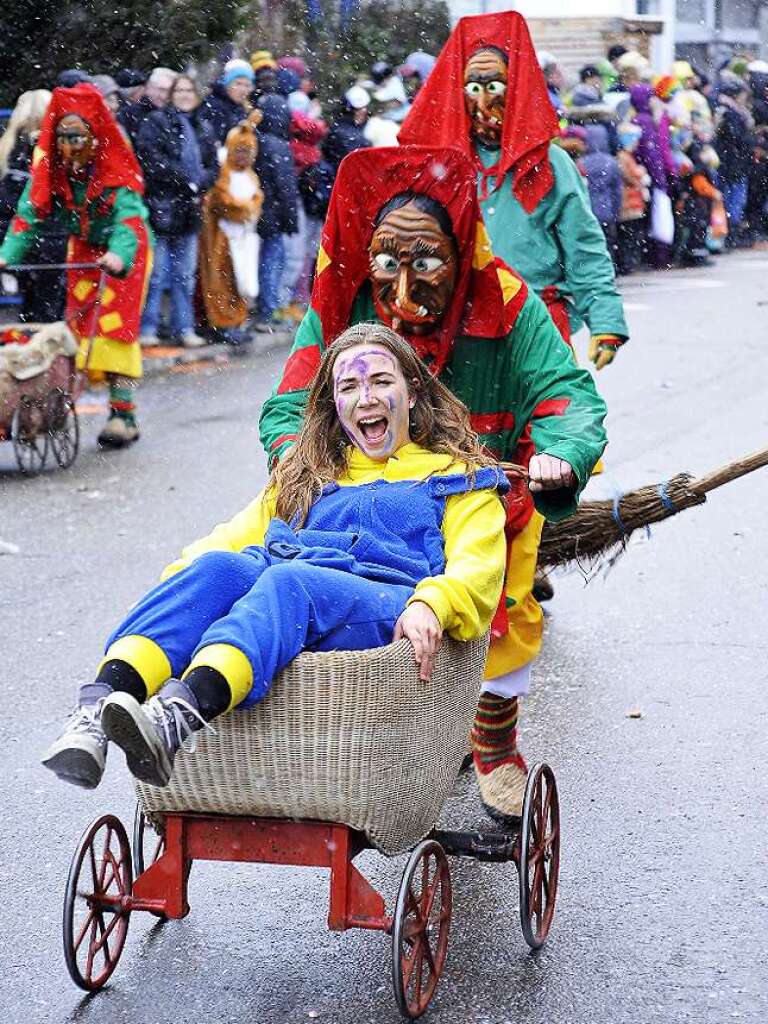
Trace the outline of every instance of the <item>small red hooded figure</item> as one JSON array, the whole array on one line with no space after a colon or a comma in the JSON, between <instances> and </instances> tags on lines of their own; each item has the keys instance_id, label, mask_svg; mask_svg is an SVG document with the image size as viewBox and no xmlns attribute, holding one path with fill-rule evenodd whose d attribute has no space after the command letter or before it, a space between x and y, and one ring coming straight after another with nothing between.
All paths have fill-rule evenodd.
<instances>
[{"instance_id":1,"label":"small red hooded figure","mask_svg":"<svg viewBox=\"0 0 768 1024\"><path fill-rule=\"evenodd\" d=\"M45 222L53 219L69 233L67 292L66 319L81 346L77 362L93 381L107 379L110 390L110 409L108 422L98 439L101 446L120 447L139 438L135 415L134 388L142 373L142 359L138 339L141 313L151 268L151 235L144 201L142 172L131 148L98 90L90 84L79 84L74 87L54 89L34 154L31 180L26 186L0 252L0 265L20 264ZM99 295L98 286L102 271L107 273L106 285ZM74 269L74 265L96 263L101 269Z\"/></svg>"}]
</instances>

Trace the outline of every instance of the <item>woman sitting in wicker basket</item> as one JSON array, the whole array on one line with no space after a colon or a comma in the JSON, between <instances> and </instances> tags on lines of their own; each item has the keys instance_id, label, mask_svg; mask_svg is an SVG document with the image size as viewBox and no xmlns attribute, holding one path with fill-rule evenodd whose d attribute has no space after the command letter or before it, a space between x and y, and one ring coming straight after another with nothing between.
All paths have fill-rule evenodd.
<instances>
[{"instance_id":1,"label":"woman sitting in wicker basket","mask_svg":"<svg viewBox=\"0 0 768 1024\"><path fill-rule=\"evenodd\" d=\"M384 325L364 323L348 328L325 353L311 389L303 429L293 450L275 467L266 489L243 511L188 548L164 573L163 581L135 605L109 640L94 682L81 686L78 706L42 762L62 780L94 789L103 775L109 739L124 750L130 772L138 779L161 787L169 782L176 753L185 739L231 708L252 706L265 696L275 675L302 651L360 650L383 646L404 636L412 642L419 677L427 684L443 632L459 640L477 639L487 631L500 597L505 565L504 512L499 496L509 488L500 469L483 452L469 425L466 409L416 356L411 346Z\"/></svg>"}]
</instances>

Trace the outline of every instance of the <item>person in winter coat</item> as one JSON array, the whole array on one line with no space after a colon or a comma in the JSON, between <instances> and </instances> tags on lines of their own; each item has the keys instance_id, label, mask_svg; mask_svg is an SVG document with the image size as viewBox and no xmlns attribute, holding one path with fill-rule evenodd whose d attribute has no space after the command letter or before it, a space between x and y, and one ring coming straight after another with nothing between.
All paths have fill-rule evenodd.
<instances>
[{"instance_id":1,"label":"person in winter coat","mask_svg":"<svg viewBox=\"0 0 768 1024\"><path fill-rule=\"evenodd\" d=\"M368 110L371 100L370 94L362 86L354 86L346 91L340 110L335 119L323 144L323 154L328 162L337 169L344 157L357 149L369 147L370 143L366 137L364 131L368 116Z\"/></svg>"},{"instance_id":2,"label":"person in winter coat","mask_svg":"<svg viewBox=\"0 0 768 1024\"><path fill-rule=\"evenodd\" d=\"M636 152L636 159L646 170L651 180L651 188L668 197L670 192L669 181L675 170L671 152L669 121L665 114L657 119L654 113L653 102L660 103L651 86L645 83L641 83L632 86L630 90L631 106L635 113L631 121L642 129ZM649 254L652 262L657 267L664 267L670 264L670 246L662 242L653 239Z\"/></svg>"},{"instance_id":3,"label":"person in winter coat","mask_svg":"<svg viewBox=\"0 0 768 1024\"><path fill-rule=\"evenodd\" d=\"M748 182L753 160L753 119L747 108L748 89L742 80L733 78L721 83L715 119L716 131L714 144L720 158L719 176L721 188L729 222L729 242L734 239L734 234L742 223L748 196Z\"/></svg>"},{"instance_id":4,"label":"person in winter coat","mask_svg":"<svg viewBox=\"0 0 768 1024\"><path fill-rule=\"evenodd\" d=\"M240 124L250 110L249 96L253 85L254 73L248 61L234 58L225 64L221 78L215 83L203 103L202 115L209 123L219 146L223 145L230 130Z\"/></svg>"},{"instance_id":5,"label":"person in winter coat","mask_svg":"<svg viewBox=\"0 0 768 1024\"><path fill-rule=\"evenodd\" d=\"M299 231L294 235L285 235L286 265L283 277L280 304L290 318L300 320L308 303L312 271L317 254L321 229L328 197L319 197L317 185L323 176L332 183L334 173L327 162L322 160L320 145L329 130L324 120L310 116L311 101L305 93L296 89L287 97L291 114L290 129L290 147L294 160L300 197L298 208Z\"/></svg>"},{"instance_id":6,"label":"person in winter coat","mask_svg":"<svg viewBox=\"0 0 768 1024\"><path fill-rule=\"evenodd\" d=\"M635 152L643 130L638 126L627 122L618 126L618 135L621 148L616 154L623 183L622 203L617 230L617 271L622 274L632 273L639 265L646 247L646 214L649 197L650 177L645 169L635 158Z\"/></svg>"},{"instance_id":7,"label":"person in winter coat","mask_svg":"<svg viewBox=\"0 0 768 1024\"><path fill-rule=\"evenodd\" d=\"M259 294L256 330L268 331L272 329L274 314L279 304L279 292L285 261L284 235L294 234L298 230L299 198L294 161L289 144L290 112L285 97L268 93L261 97L259 104L263 117L257 132L259 147L255 168L264 193L264 204L258 226L261 243L259 270Z\"/></svg>"},{"instance_id":8,"label":"person in winter coat","mask_svg":"<svg viewBox=\"0 0 768 1024\"><path fill-rule=\"evenodd\" d=\"M48 90L33 90L20 94L0 142L0 240L4 237L13 218L20 198L31 175L32 155L51 94ZM62 319L66 294L65 274L47 271L20 272L16 277L22 302L19 319L24 322L52 322ZM26 258L27 262L37 264L65 263L68 234L54 224L46 224L31 247Z\"/></svg>"},{"instance_id":9,"label":"person in winter coat","mask_svg":"<svg viewBox=\"0 0 768 1024\"><path fill-rule=\"evenodd\" d=\"M609 251L616 263L617 235L617 226L622 204L622 181L618 163L615 157L610 155L608 133L605 127L599 124L590 124L585 127L586 137L586 154L580 160L581 169L586 177L592 209L604 232Z\"/></svg>"},{"instance_id":10,"label":"person in winter coat","mask_svg":"<svg viewBox=\"0 0 768 1024\"><path fill-rule=\"evenodd\" d=\"M196 332L193 304L197 260L201 197L213 183L218 172L216 145L212 129L200 113L201 103L194 81L186 75L179 75L172 84L169 106L151 114L142 125L137 142L137 152L145 174L146 200L156 238L155 259L141 329L141 345L157 345L163 292L170 291L170 336L186 347L200 347L206 343Z\"/></svg>"},{"instance_id":11,"label":"person in winter coat","mask_svg":"<svg viewBox=\"0 0 768 1024\"><path fill-rule=\"evenodd\" d=\"M713 203L723 199L721 194L714 183L713 174L707 166L702 154L703 146L694 139L692 132L685 130L680 133L680 147L685 157L677 183L675 203L676 223L676 255L682 266L706 266L712 262L708 255L707 238L711 220Z\"/></svg>"},{"instance_id":12,"label":"person in winter coat","mask_svg":"<svg viewBox=\"0 0 768 1024\"><path fill-rule=\"evenodd\" d=\"M765 239L768 234L768 63L755 61L750 66L750 84L753 96L752 105L752 113L755 121L753 160L749 178L748 199L745 217L754 238ZM766 70L756 70L764 66Z\"/></svg>"},{"instance_id":13,"label":"person in winter coat","mask_svg":"<svg viewBox=\"0 0 768 1024\"><path fill-rule=\"evenodd\" d=\"M125 130L135 150L141 125L155 110L162 109L168 102L171 87L176 76L175 72L167 68L159 67L154 69L147 80L145 92L136 102L125 105L118 113L118 120Z\"/></svg>"}]
</instances>

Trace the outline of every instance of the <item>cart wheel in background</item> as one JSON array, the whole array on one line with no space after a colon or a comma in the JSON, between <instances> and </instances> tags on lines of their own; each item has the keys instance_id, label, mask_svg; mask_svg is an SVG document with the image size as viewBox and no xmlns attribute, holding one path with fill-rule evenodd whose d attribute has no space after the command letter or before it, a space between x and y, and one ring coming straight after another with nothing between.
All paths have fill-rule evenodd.
<instances>
[{"instance_id":1,"label":"cart wheel in background","mask_svg":"<svg viewBox=\"0 0 768 1024\"><path fill-rule=\"evenodd\" d=\"M80 987L88 991L96 991L106 983L117 965L125 943L131 913L120 908L119 899L132 893L132 874L131 855L127 834L120 820L112 815L104 815L93 822L83 834L72 860L65 893L63 921L63 942L66 965L72 980Z\"/></svg>"},{"instance_id":2,"label":"cart wheel in background","mask_svg":"<svg viewBox=\"0 0 768 1024\"><path fill-rule=\"evenodd\" d=\"M545 943L553 919L558 884L560 852L560 821L558 791L554 774L548 764L535 764L530 771L524 797L518 863L520 895L520 918L524 939L532 949L538 949Z\"/></svg>"},{"instance_id":3,"label":"cart wheel in background","mask_svg":"<svg viewBox=\"0 0 768 1024\"><path fill-rule=\"evenodd\" d=\"M15 455L20 471L25 475L35 475L43 469L47 454L49 439L46 427L46 415L42 402L23 395L13 415L11 426L11 437Z\"/></svg>"},{"instance_id":4,"label":"cart wheel in background","mask_svg":"<svg viewBox=\"0 0 768 1024\"><path fill-rule=\"evenodd\" d=\"M73 398L69 393L59 390L55 390L49 395L46 411L46 421L50 445L57 463L62 468L67 468L72 465L77 455L79 447L79 423Z\"/></svg>"},{"instance_id":5,"label":"cart wheel in background","mask_svg":"<svg viewBox=\"0 0 768 1024\"><path fill-rule=\"evenodd\" d=\"M402 878L393 918L392 939L392 970L395 995L400 1012L407 1018L416 1018L423 1014L432 998L443 969L447 952L452 906L452 890L449 864L442 846L434 840L425 840L412 852Z\"/></svg>"}]
</instances>

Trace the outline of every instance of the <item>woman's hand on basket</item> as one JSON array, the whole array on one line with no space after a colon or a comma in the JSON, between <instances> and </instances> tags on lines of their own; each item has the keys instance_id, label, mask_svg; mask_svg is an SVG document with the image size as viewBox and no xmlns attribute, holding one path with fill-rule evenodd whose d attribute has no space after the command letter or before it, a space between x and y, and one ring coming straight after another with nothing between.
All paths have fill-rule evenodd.
<instances>
[{"instance_id":1,"label":"woman's hand on basket","mask_svg":"<svg viewBox=\"0 0 768 1024\"><path fill-rule=\"evenodd\" d=\"M120 274L123 270L125 265L122 259L113 252L106 251L97 261L104 269L113 274Z\"/></svg>"},{"instance_id":2,"label":"woman's hand on basket","mask_svg":"<svg viewBox=\"0 0 768 1024\"><path fill-rule=\"evenodd\" d=\"M572 489L576 486L576 478L572 466L566 461L545 453L531 457L528 469L529 489L533 492L540 492L545 490Z\"/></svg>"},{"instance_id":3,"label":"woman's hand on basket","mask_svg":"<svg viewBox=\"0 0 768 1024\"><path fill-rule=\"evenodd\" d=\"M405 637L410 641L414 649L415 660L419 668L419 679L425 683L430 680L434 666L435 658L441 642L443 630L439 620L429 605L421 601L415 601L406 608L397 621L394 632L393 640L396 641Z\"/></svg>"}]
</instances>

